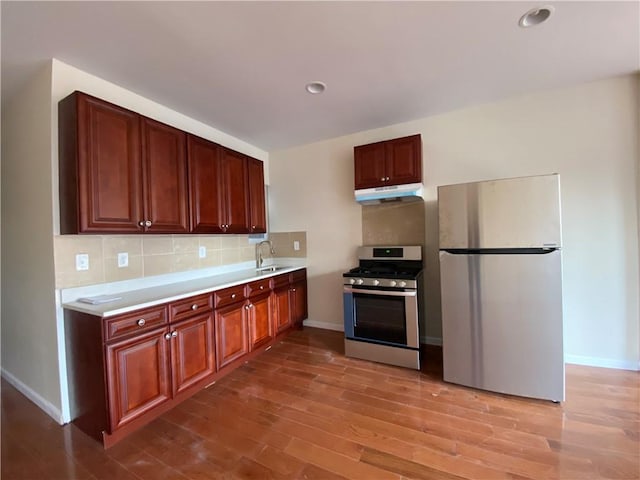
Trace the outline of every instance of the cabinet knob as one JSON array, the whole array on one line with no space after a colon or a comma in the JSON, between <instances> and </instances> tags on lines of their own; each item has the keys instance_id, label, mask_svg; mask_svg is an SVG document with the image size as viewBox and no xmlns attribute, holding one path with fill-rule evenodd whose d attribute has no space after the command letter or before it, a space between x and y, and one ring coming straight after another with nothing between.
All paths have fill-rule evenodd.
<instances>
[{"instance_id":1,"label":"cabinet knob","mask_svg":"<svg viewBox=\"0 0 640 480\"><path fill-rule=\"evenodd\" d=\"M171 333L166 333L168 334L165 334L164 338L167 340L170 340L171 338Z\"/></svg>"},{"instance_id":2,"label":"cabinet knob","mask_svg":"<svg viewBox=\"0 0 640 480\"><path fill-rule=\"evenodd\" d=\"M245 310L248 310L250 307L250 305L245 305L244 309L245 307Z\"/></svg>"},{"instance_id":3,"label":"cabinet knob","mask_svg":"<svg viewBox=\"0 0 640 480\"><path fill-rule=\"evenodd\" d=\"M171 334L171 337L175 337L173 338L177 337L178 333L177 331L173 331Z\"/></svg>"},{"instance_id":4,"label":"cabinet knob","mask_svg":"<svg viewBox=\"0 0 640 480\"><path fill-rule=\"evenodd\" d=\"M193 304L191 307L191 310L195 310L193 311L197 310L198 306L197 304Z\"/></svg>"},{"instance_id":5,"label":"cabinet knob","mask_svg":"<svg viewBox=\"0 0 640 480\"><path fill-rule=\"evenodd\" d=\"M140 318L137 322L137 325L140 326L144 326L146 322L144 318Z\"/></svg>"},{"instance_id":6,"label":"cabinet knob","mask_svg":"<svg viewBox=\"0 0 640 480\"><path fill-rule=\"evenodd\" d=\"M236 298L236 294L235 293L231 295L232 300L233 299Z\"/></svg>"},{"instance_id":7,"label":"cabinet knob","mask_svg":"<svg viewBox=\"0 0 640 480\"><path fill-rule=\"evenodd\" d=\"M389 181L390 179L391 178L387 176L386 178L385 176L385 181Z\"/></svg>"},{"instance_id":8,"label":"cabinet knob","mask_svg":"<svg viewBox=\"0 0 640 480\"><path fill-rule=\"evenodd\" d=\"M256 226L254 225L253 224L251 228L254 230L256 229Z\"/></svg>"},{"instance_id":9,"label":"cabinet knob","mask_svg":"<svg viewBox=\"0 0 640 480\"><path fill-rule=\"evenodd\" d=\"M146 220L145 222L145 226L148 227L149 227L153 224L152 223L150 220Z\"/></svg>"},{"instance_id":10,"label":"cabinet knob","mask_svg":"<svg viewBox=\"0 0 640 480\"><path fill-rule=\"evenodd\" d=\"M380 178L380 181L385 181L385 177L381 177L383 178Z\"/></svg>"},{"instance_id":11,"label":"cabinet knob","mask_svg":"<svg viewBox=\"0 0 640 480\"><path fill-rule=\"evenodd\" d=\"M292 288L291 291L294 292L297 290L294 288Z\"/></svg>"},{"instance_id":12,"label":"cabinet knob","mask_svg":"<svg viewBox=\"0 0 640 480\"><path fill-rule=\"evenodd\" d=\"M140 227L144 227L144 220L143 222L142 220L138 222L138 224Z\"/></svg>"},{"instance_id":13,"label":"cabinet knob","mask_svg":"<svg viewBox=\"0 0 640 480\"><path fill-rule=\"evenodd\" d=\"M264 286L262 285L260 285L259 289L262 290L264 289Z\"/></svg>"}]
</instances>

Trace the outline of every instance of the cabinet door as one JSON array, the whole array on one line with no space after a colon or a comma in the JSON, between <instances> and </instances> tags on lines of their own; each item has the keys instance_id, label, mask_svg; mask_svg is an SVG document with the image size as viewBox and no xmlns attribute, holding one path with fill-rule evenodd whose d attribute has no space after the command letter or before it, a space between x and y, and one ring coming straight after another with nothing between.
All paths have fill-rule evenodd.
<instances>
[{"instance_id":1,"label":"cabinet door","mask_svg":"<svg viewBox=\"0 0 640 480\"><path fill-rule=\"evenodd\" d=\"M63 233L75 233L64 218L72 208L72 216L77 215L77 233L135 233L141 231L138 223L142 218L142 192L140 126L139 115L93 97L78 92L66 100L68 108L61 104L61 136L72 135L73 126L67 124L66 114L75 115L74 105L77 110L77 185L76 198L61 198ZM76 161L66 156L60 159L62 174L72 167L64 163ZM61 144L69 140L61 138ZM71 190L63 186L62 191ZM64 181L73 182L73 178Z\"/></svg>"},{"instance_id":2,"label":"cabinet door","mask_svg":"<svg viewBox=\"0 0 640 480\"><path fill-rule=\"evenodd\" d=\"M224 207L224 229L225 233L249 233L249 204L247 162L246 157L239 153L223 147L221 166L223 191L225 192Z\"/></svg>"},{"instance_id":3,"label":"cabinet door","mask_svg":"<svg viewBox=\"0 0 640 480\"><path fill-rule=\"evenodd\" d=\"M168 333L168 329L162 328L126 340L106 345L107 378L111 433L116 429L143 415L150 410L171 398L169 339L165 338Z\"/></svg>"},{"instance_id":4,"label":"cabinet door","mask_svg":"<svg viewBox=\"0 0 640 480\"><path fill-rule=\"evenodd\" d=\"M247 159L249 193L250 217L250 229L251 233L266 233L266 228L265 195L264 181L263 162L252 158Z\"/></svg>"},{"instance_id":5,"label":"cabinet door","mask_svg":"<svg viewBox=\"0 0 640 480\"><path fill-rule=\"evenodd\" d=\"M372 144L354 147L354 169L355 189L361 189L386 185L385 180L386 176L385 171L385 141Z\"/></svg>"},{"instance_id":6,"label":"cabinet door","mask_svg":"<svg viewBox=\"0 0 640 480\"><path fill-rule=\"evenodd\" d=\"M289 287L287 286L283 288L279 288L273 291L273 320L276 333L280 333L288 328L291 324L291 315L289 295Z\"/></svg>"},{"instance_id":7,"label":"cabinet door","mask_svg":"<svg viewBox=\"0 0 640 480\"><path fill-rule=\"evenodd\" d=\"M293 324L301 325L303 320L307 318L307 289L306 280L292 284L289 290L291 315L291 320Z\"/></svg>"},{"instance_id":8,"label":"cabinet door","mask_svg":"<svg viewBox=\"0 0 640 480\"><path fill-rule=\"evenodd\" d=\"M273 337L273 332L271 318L271 297L269 295L259 298L250 300L248 312L249 348L253 350L270 341Z\"/></svg>"},{"instance_id":9,"label":"cabinet door","mask_svg":"<svg viewBox=\"0 0 640 480\"><path fill-rule=\"evenodd\" d=\"M248 347L247 328L245 302L234 304L226 307L215 310L216 355L217 368L219 369L248 353Z\"/></svg>"},{"instance_id":10,"label":"cabinet door","mask_svg":"<svg viewBox=\"0 0 640 480\"><path fill-rule=\"evenodd\" d=\"M213 312L206 312L177 323L171 326L172 343L171 348L171 356L173 387L173 396L187 389L208 378L215 373L215 353L213 324Z\"/></svg>"},{"instance_id":11,"label":"cabinet door","mask_svg":"<svg viewBox=\"0 0 640 480\"><path fill-rule=\"evenodd\" d=\"M220 164L220 158L222 147L212 142L190 135L187 142L189 178L189 197L191 216L191 231L195 233L223 233L223 224L224 196L222 186L222 180Z\"/></svg>"},{"instance_id":12,"label":"cabinet door","mask_svg":"<svg viewBox=\"0 0 640 480\"><path fill-rule=\"evenodd\" d=\"M422 182L422 172L421 135L414 135L407 137L391 140L387 142L386 176L390 179L385 183L388 185L393 185Z\"/></svg>"},{"instance_id":13,"label":"cabinet door","mask_svg":"<svg viewBox=\"0 0 640 480\"><path fill-rule=\"evenodd\" d=\"M145 231L160 233L185 233L189 232L188 217L186 143L186 134L179 130L142 116L142 137L144 196L144 211Z\"/></svg>"}]
</instances>

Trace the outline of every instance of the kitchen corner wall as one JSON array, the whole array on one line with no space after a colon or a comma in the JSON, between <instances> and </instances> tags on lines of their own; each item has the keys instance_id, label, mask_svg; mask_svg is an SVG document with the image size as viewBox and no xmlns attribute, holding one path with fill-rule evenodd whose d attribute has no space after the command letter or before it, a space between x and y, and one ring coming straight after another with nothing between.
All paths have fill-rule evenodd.
<instances>
[{"instance_id":1,"label":"kitchen corner wall","mask_svg":"<svg viewBox=\"0 0 640 480\"><path fill-rule=\"evenodd\" d=\"M423 338L436 343L441 336L437 209L437 185L550 173L560 173L563 229L563 295L565 359L570 362L611 367L639 369L640 365L640 308L638 164L640 153L639 79L637 74L516 97L496 102L270 153L271 196L270 225L275 230L306 230L308 238L309 291L309 317L316 323L340 330L342 323L342 273L356 263L356 247L372 238L384 238L384 234L373 230L366 211L353 200L353 146L421 133L423 146L425 265L425 315L421 326Z\"/></svg>"},{"instance_id":2,"label":"kitchen corner wall","mask_svg":"<svg viewBox=\"0 0 640 480\"><path fill-rule=\"evenodd\" d=\"M161 236L149 241L127 237L78 236L59 236L58 155L58 134L57 105L60 100L77 89L262 160L265 168L265 183L269 182L268 153L262 150L116 85L53 59L25 85L12 103L2 105L2 303L2 375L57 421L69 421L62 310L56 302L58 289L64 286L78 285L191 268L195 266L193 248L204 243L213 253L204 264L241 261L253 258L253 247L240 238L219 239ZM112 255L122 248L130 249L130 270L114 269ZM75 253L90 253L90 271L75 272Z\"/></svg>"}]
</instances>

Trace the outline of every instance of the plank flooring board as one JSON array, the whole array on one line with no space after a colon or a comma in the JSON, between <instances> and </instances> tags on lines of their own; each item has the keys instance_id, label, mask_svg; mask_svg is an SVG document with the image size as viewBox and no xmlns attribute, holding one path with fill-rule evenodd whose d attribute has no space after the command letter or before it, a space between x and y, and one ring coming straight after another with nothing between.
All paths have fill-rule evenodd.
<instances>
[{"instance_id":1,"label":"plank flooring board","mask_svg":"<svg viewBox=\"0 0 640 480\"><path fill-rule=\"evenodd\" d=\"M636 372L566 365L567 400L561 404L487 392L443 382L440 351L431 347L422 351L423 369L417 371L345 357L342 333L306 328L293 332L266 351L106 450L72 425L60 426L3 380L1 387L1 480L77 479L82 480L210 480L214 479L337 480L419 479L442 480L605 480L640 479L640 374Z\"/></svg>"}]
</instances>

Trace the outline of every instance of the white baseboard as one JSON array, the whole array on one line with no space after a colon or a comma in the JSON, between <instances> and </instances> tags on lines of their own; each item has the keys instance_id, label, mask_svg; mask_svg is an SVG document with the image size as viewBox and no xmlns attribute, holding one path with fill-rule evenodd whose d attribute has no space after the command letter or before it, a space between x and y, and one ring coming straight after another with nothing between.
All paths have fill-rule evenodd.
<instances>
[{"instance_id":1,"label":"white baseboard","mask_svg":"<svg viewBox=\"0 0 640 480\"><path fill-rule=\"evenodd\" d=\"M12 374L3 368L2 367L1 372L2 377L46 413L62 426L64 423L61 410L25 384Z\"/></svg>"},{"instance_id":2,"label":"white baseboard","mask_svg":"<svg viewBox=\"0 0 640 480\"><path fill-rule=\"evenodd\" d=\"M564 355L565 363L597 367L628 370L636 371L640 370L640 361L626 360L611 359L573 355Z\"/></svg>"},{"instance_id":3,"label":"white baseboard","mask_svg":"<svg viewBox=\"0 0 640 480\"><path fill-rule=\"evenodd\" d=\"M344 325L335 323L326 322L310 320L303 320L303 326L313 327L317 328L330 330L337 331L344 331Z\"/></svg>"}]
</instances>

